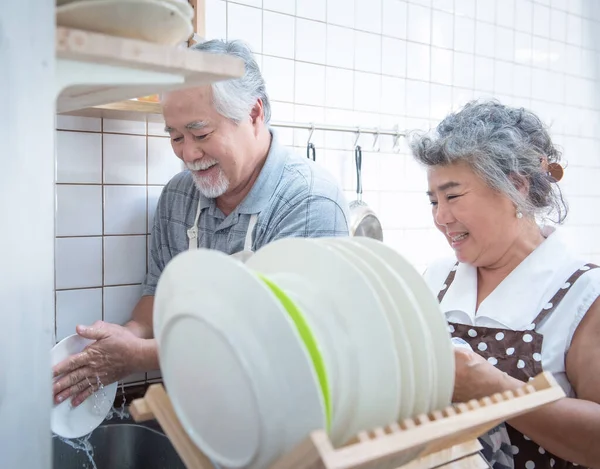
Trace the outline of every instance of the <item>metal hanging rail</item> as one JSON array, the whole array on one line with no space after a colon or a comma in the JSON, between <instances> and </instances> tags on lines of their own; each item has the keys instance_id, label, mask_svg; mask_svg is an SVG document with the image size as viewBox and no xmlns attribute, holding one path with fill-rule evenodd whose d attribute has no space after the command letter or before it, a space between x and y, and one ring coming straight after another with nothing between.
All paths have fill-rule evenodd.
<instances>
[{"instance_id":1,"label":"metal hanging rail","mask_svg":"<svg viewBox=\"0 0 600 469\"><path fill-rule=\"evenodd\" d=\"M382 129L370 127L357 127L310 123L298 123L290 122L276 121L269 124L274 127L300 129L304 129L312 131L318 130L323 131L327 131L344 132L358 134L388 135L396 138L406 136L406 134L402 132L397 128L393 129Z\"/></svg>"}]
</instances>

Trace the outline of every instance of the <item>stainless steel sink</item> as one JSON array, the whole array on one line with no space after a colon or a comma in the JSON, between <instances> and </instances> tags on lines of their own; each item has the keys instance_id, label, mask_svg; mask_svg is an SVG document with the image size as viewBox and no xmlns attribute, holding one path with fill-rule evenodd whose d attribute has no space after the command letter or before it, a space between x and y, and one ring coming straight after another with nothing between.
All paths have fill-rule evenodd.
<instances>
[{"instance_id":1,"label":"stainless steel sink","mask_svg":"<svg viewBox=\"0 0 600 469\"><path fill-rule=\"evenodd\" d=\"M185 469L184 465L168 438L160 430L159 425L141 425L129 422L125 423L121 421L114 423L108 420L95 430L88 439L93 449L93 458L96 469ZM58 438L53 438L53 469L79 469L86 468L93 469L94 465L90 460L85 451L76 449ZM77 439L72 442L77 443Z\"/></svg>"}]
</instances>

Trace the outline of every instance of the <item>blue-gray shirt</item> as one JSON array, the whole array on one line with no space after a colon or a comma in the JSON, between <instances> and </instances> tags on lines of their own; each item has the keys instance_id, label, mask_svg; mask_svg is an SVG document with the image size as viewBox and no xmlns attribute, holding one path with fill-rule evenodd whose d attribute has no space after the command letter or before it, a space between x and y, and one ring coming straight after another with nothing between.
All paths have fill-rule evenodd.
<instances>
[{"instance_id":1,"label":"blue-gray shirt","mask_svg":"<svg viewBox=\"0 0 600 469\"><path fill-rule=\"evenodd\" d=\"M175 256L188 248L187 230L193 226L198 202L202 210L198 224L199 247L219 250L228 254L242 251L251 214L259 214L254 231L252 247L254 251L274 240L286 237L320 237L349 236L349 216L348 205L341 188L329 173L311 160L298 156L277 141L276 134L271 132L273 136L266 162L248 195L233 212L226 216L217 208L215 200L204 197L196 187L191 174L187 171L178 174L165 186L159 199L152 230L149 264L143 287L143 295L154 295L159 276L168 262Z\"/></svg>"}]
</instances>

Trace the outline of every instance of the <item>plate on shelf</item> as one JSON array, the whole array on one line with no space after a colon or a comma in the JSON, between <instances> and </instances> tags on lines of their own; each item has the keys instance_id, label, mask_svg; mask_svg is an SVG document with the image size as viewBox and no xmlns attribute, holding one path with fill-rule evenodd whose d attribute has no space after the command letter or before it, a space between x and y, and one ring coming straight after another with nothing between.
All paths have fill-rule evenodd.
<instances>
[{"instance_id":1,"label":"plate on shelf","mask_svg":"<svg viewBox=\"0 0 600 469\"><path fill-rule=\"evenodd\" d=\"M356 364L358 381L356 387L358 402L354 408L349 406L348 411L353 413L340 438L344 442L360 431L393 422L393 413L397 404L399 391L398 364L393 335L381 302L360 270L331 247L310 239L300 238L285 238L262 247L246 262L247 266L266 276L279 273L293 273L308 279L325 292L333 301L336 311L345 323L352 348L347 359ZM334 410L337 402L333 402Z\"/></svg>"},{"instance_id":2,"label":"plate on shelf","mask_svg":"<svg viewBox=\"0 0 600 469\"><path fill-rule=\"evenodd\" d=\"M89 31L120 37L143 40L148 42L172 45L176 45L185 41L193 34L192 18L187 7L173 0L79 0L56 7L56 24L60 26Z\"/></svg>"},{"instance_id":3,"label":"plate on shelf","mask_svg":"<svg viewBox=\"0 0 600 469\"><path fill-rule=\"evenodd\" d=\"M172 3L179 8L186 17L192 18L194 12L193 8L187 0L162 0L171 3ZM89 0L56 0L56 7L72 3L76 3L84 1L91 1Z\"/></svg>"},{"instance_id":4,"label":"plate on shelf","mask_svg":"<svg viewBox=\"0 0 600 469\"><path fill-rule=\"evenodd\" d=\"M454 387L455 369L454 350L448 330L446 320L435 297L424 279L413 266L401 254L391 247L381 242L372 239L355 237L354 240L370 248L384 259L401 277L416 300L420 311L431 337L433 349L433 355L437 363L435 367L436 373L436 392L432 397L431 410L440 410L450 405Z\"/></svg>"},{"instance_id":5,"label":"plate on shelf","mask_svg":"<svg viewBox=\"0 0 600 469\"><path fill-rule=\"evenodd\" d=\"M399 421L414 415L413 411L415 402L415 382L419 385L419 389L430 389L430 383L422 378L430 375L421 373L418 367L423 365L412 355L419 355L428 354L427 349L419 339L424 335L423 331L404 323L406 319L401 311L408 307L403 301L403 297L396 294L401 287L398 283L396 274L384 261L367 247L354 241L351 237L345 238L341 237L328 240L322 237L323 242L327 242L338 249L345 251L349 250L353 254L355 263L360 262L366 262L370 269L364 269L364 273L370 276L376 289L382 298L394 336L396 348L400 366L400 383L401 387L399 407L396 419ZM428 365L424 364L426 370Z\"/></svg>"},{"instance_id":6,"label":"plate on shelf","mask_svg":"<svg viewBox=\"0 0 600 469\"><path fill-rule=\"evenodd\" d=\"M242 263L219 251L200 249L179 254L167 265L158 283L153 317L160 319L157 338L162 375L177 414L186 432L198 447L222 468L244 467L249 468L268 467L273 460L292 448L312 431L326 426L325 404L317 376L310 357L295 326L284 307L271 290L256 274Z\"/></svg>"},{"instance_id":7,"label":"plate on shelf","mask_svg":"<svg viewBox=\"0 0 600 469\"><path fill-rule=\"evenodd\" d=\"M81 404L73 409L70 398L53 407L51 415L51 428L52 432L64 438L77 438L82 437L90 433L100 425L112 408L116 394L118 382L116 382L105 386L90 396ZM70 356L82 352L93 340L83 338L76 333L63 339L51 349L51 364L54 366Z\"/></svg>"},{"instance_id":8,"label":"plate on shelf","mask_svg":"<svg viewBox=\"0 0 600 469\"><path fill-rule=\"evenodd\" d=\"M347 427L353 417L354 410L357 406L356 385L358 378L357 370L354 363L347 359L353 352L351 340L344 324L343 319L336 311L335 305L329 296L308 279L293 273L278 273L267 276L259 274L277 285L294 303L300 311L314 338L315 344L323 361L320 366L327 389L323 391L328 393L333 424L328 429L329 435L334 445L343 444Z\"/></svg>"},{"instance_id":9,"label":"plate on shelf","mask_svg":"<svg viewBox=\"0 0 600 469\"><path fill-rule=\"evenodd\" d=\"M390 280L395 286L391 287L389 291L393 294L395 304L400 305L402 325L405 329L413 359L413 370L412 383L415 390L411 416L427 413L431 410L431 404L432 398L435 394L436 380L437 373L435 368L436 361L432 351L433 347L432 339L425 319L421 313L418 302L402 277L402 270L398 270L398 266L388 262L388 258L381 256L367 245L358 241L361 237L352 237L353 241L363 247L370 250L372 254L380 257L393 271L393 276ZM375 241L381 245L380 241Z\"/></svg>"}]
</instances>

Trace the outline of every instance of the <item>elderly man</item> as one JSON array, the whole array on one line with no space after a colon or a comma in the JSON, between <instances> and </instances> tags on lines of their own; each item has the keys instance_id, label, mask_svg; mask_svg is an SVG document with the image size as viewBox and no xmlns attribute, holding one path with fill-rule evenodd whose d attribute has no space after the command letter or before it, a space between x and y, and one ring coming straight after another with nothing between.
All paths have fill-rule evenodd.
<instances>
[{"instance_id":1,"label":"elderly man","mask_svg":"<svg viewBox=\"0 0 600 469\"><path fill-rule=\"evenodd\" d=\"M155 290L159 277L165 266L173 257L187 249L208 248L246 257L251 251L282 237L348 236L348 214L343 192L330 175L307 159L295 156L282 146L268 126L271 112L263 78L249 48L240 42L210 41L193 46L196 50L234 55L245 60L245 74L242 78L202 87L166 93L162 100L163 113L174 152L186 165L189 170L175 176L165 187L159 201L154 220L149 268L143 287L143 295L134 309L131 320L123 326L99 321L90 327L77 326L77 334L97 341L81 353L66 360L54 368L55 383L53 388L54 398L57 403L71 397L73 405L78 405L95 391L98 379L105 385L137 372L159 368L156 342L153 338L152 316Z\"/></svg>"}]
</instances>

